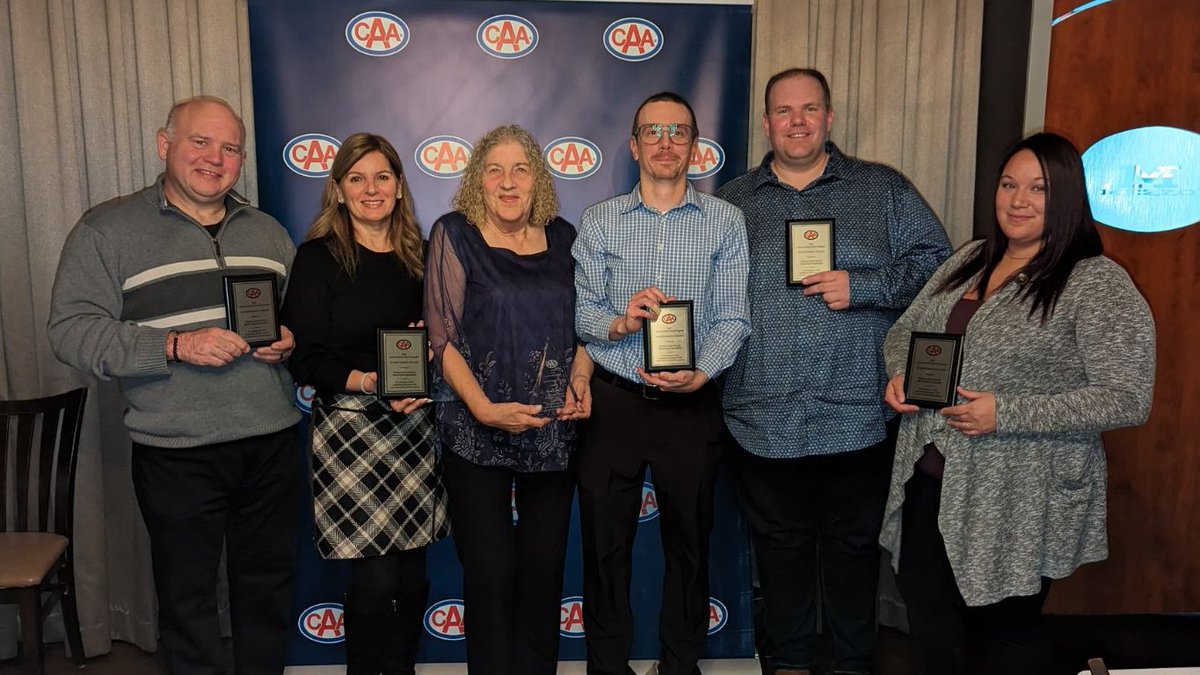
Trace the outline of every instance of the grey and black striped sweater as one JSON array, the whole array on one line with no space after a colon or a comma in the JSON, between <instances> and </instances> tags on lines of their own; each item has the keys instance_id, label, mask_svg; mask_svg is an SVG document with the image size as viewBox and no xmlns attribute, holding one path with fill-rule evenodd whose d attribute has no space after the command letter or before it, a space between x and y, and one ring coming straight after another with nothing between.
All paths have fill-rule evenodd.
<instances>
[{"instance_id":1,"label":"grey and black striped sweater","mask_svg":"<svg viewBox=\"0 0 1200 675\"><path fill-rule=\"evenodd\" d=\"M282 225L232 192L226 198L226 215L216 237L164 199L161 176L155 185L92 207L76 224L64 245L53 290L48 325L51 346L60 360L78 369L104 379L117 378L128 404L125 420L134 441L156 447L193 447L276 432L298 422L299 414L292 404L292 380L284 365L267 365L245 355L223 369L168 362L164 349L168 331L226 325L222 278L225 274L274 272L283 286L296 249Z\"/></svg>"}]
</instances>

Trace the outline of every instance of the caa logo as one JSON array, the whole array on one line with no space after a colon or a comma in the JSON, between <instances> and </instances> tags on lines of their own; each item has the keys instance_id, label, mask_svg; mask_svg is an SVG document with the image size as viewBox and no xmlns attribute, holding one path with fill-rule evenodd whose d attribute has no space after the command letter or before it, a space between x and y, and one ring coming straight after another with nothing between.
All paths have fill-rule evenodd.
<instances>
[{"instance_id":1,"label":"caa logo","mask_svg":"<svg viewBox=\"0 0 1200 675\"><path fill-rule=\"evenodd\" d=\"M655 24L645 19L633 17L627 17L617 20L608 26L603 37L605 49L613 56L622 60L634 62L647 60L654 57L660 52L663 42L663 33Z\"/></svg>"},{"instance_id":2,"label":"caa logo","mask_svg":"<svg viewBox=\"0 0 1200 675\"><path fill-rule=\"evenodd\" d=\"M298 627L302 635L312 641L323 644L334 644L344 641L343 606L336 603L321 603L310 607L301 613L298 623Z\"/></svg>"},{"instance_id":3,"label":"caa logo","mask_svg":"<svg viewBox=\"0 0 1200 675\"><path fill-rule=\"evenodd\" d=\"M560 635L565 638L581 638L585 635L582 610L583 601L581 596L572 596L562 599L560 607Z\"/></svg>"},{"instance_id":4,"label":"caa logo","mask_svg":"<svg viewBox=\"0 0 1200 675\"><path fill-rule=\"evenodd\" d=\"M552 141L543 153L553 176L569 180L577 180L589 177L598 171L602 162L602 154L598 146L589 140L578 137L564 137Z\"/></svg>"},{"instance_id":5,"label":"caa logo","mask_svg":"<svg viewBox=\"0 0 1200 675\"><path fill-rule=\"evenodd\" d=\"M538 32L533 23L522 17L514 15L496 15L482 22L477 31L477 42L486 53L496 58L509 59L520 58L529 54L536 48L538 40Z\"/></svg>"},{"instance_id":6,"label":"caa logo","mask_svg":"<svg viewBox=\"0 0 1200 675\"><path fill-rule=\"evenodd\" d=\"M296 407L306 414L311 413L312 409L312 404L315 397L315 388L310 385L296 386L295 393L295 403Z\"/></svg>"},{"instance_id":7,"label":"caa logo","mask_svg":"<svg viewBox=\"0 0 1200 675\"><path fill-rule=\"evenodd\" d=\"M340 141L328 135L313 133L298 136L289 141L284 148L283 155L284 162L292 171L306 177L317 178L328 176L334 158L340 146Z\"/></svg>"},{"instance_id":8,"label":"caa logo","mask_svg":"<svg viewBox=\"0 0 1200 675\"><path fill-rule=\"evenodd\" d=\"M408 44L410 35L408 27L402 19L390 13L379 11L371 11L357 15L347 24L345 33L348 43L356 50L369 56L380 57L392 55L404 49Z\"/></svg>"},{"instance_id":9,"label":"caa logo","mask_svg":"<svg viewBox=\"0 0 1200 675\"><path fill-rule=\"evenodd\" d=\"M422 142L415 151L415 161L423 172L433 177L450 179L460 177L466 168L472 149L470 143L459 137L446 135L432 137Z\"/></svg>"},{"instance_id":10,"label":"caa logo","mask_svg":"<svg viewBox=\"0 0 1200 675\"><path fill-rule=\"evenodd\" d=\"M397 341L396 346L399 349L403 350L407 350L411 348L412 344L409 340L403 339Z\"/></svg>"},{"instance_id":11,"label":"caa logo","mask_svg":"<svg viewBox=\"0 0 1200 675\"><path fill-rule=\"evenodd\" d=\"M806 230L803 235L806 240L815 240L819 238L819 233L815 230Z\"/></svg>"},{"instance_id":12,"label":"caa logo","mask_svg":"<svg viewBox=\"0 0 1200 675\"><path fill-rule=\"evenodd\" d=\"M250 288L245 291L245 296L250 299L258 299L261 295L261 290L257 288Z\"/></svg>"},{"instance_id":13,"label":"caa logo","mask_svg":"<svg viewBox=\"0 0 1200 675\"><path fill-rule=\"evenodd\" d=\"M639 515L639 523L645 523L658 517L658 508L656 494L652 483L648 482L644 482L642 496L641 509Z\"/></svg>"},{"instance_id":14,"label":"caa logo","mask_svg":"<svg viewBox=\"0 0 1200 675\"><path fill-rule=\"evenodd\" d=\"M425 629L433 636L440 639L450 641L459 641L465 639L464 604L460 599L447 599L434 604L428 608L424 617Z\"/></svg>"},{"instance_id":15,"label":"caa logo","mask_svg":"<svg viewBox=\"0 0 1200 675\"><path fill-rule=\"evenodd\" d=\"M688 173L689 179L702 179L714 175L723 167L725 160L725 153L722 147L713 140L701 137L695 145L690 159Z\"/></svg>"},{"instance_id":16,"label":"caa logo","mask_svg":"<svg viewBox=\"0 0 1200 675\"><path fill-rule=\"evenodd\" d=\"M707 634L712 635L722 630L728 624L728 616L726 607L716 598L710 597L709 606L709 618Z\"/></svg>"},{"instance_id":17,"label":"caa logo","mask_svg":"<svg viewBox=\"0 0 1200 675\"><path fill-rule=\"evenodd\" d=\"M677 319L676 314L667 313L662 316L662 320L664 324L669 325L675 323Z\"/></svg>"},{"instance_id":18,"label":"caa logo","mask_svg":"<svg viewBox=\"0 0 1200 675\"><path fill-rule=\"evenodd\" d=\"M931 345L926 348L926 353L932 357L936 357L940 355L942 351L941 347L936 345Z\"/></svg>"}]
</instances>

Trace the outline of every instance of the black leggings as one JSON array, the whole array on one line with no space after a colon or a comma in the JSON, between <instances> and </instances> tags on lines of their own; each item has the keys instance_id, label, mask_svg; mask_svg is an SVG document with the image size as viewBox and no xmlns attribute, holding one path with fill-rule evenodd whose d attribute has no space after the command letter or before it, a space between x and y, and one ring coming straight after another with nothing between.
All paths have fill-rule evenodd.
<instances>
[{"instance_id":1,"label":"black leggings","mask_svg":"<svg viewBox=\"0 0 1200 675\"><path fill-rule=\"evenodd\" d=\"M410 597L423 596L426 588L426 547L421 547L378 556L350 560L351 578L347 593L363 611L390 611L393 599Z\"/></svg>"},{"instance_id":2,"label":"black leggings","mask_svg":"<svg viewBox=\"0 0 1200 675\"><path fill-rule=\"evenodd\" d=\"M940 502L941 480L917 470L906 486L903 516L902 547L898 583L906 604L911 634L915 644L919 671L923 675L962 675L967 672L994 675L1043 675L1049 672L1050 650L1040 611L1049 590L1050 580L1043 578L1040 591L1032 595L1008 597L994 604L974 607L966 606L954 579L937 521Z\"/></svg>"}]
</instances>

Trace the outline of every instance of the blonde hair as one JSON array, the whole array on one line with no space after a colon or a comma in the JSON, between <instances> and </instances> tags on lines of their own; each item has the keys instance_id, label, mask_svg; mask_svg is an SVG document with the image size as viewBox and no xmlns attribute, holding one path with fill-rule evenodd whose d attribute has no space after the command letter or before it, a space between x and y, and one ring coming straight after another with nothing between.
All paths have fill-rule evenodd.
<instances>
[{"instance_id":1,"label":"blonde hair","mask_svg":"<svg viewBox=\"0 0 1200 675\"><path fill-rule=\"evenodd\" d=\"M344 140L336 154L322 197L322 207L310 228L305 240L326 238L331 253L348 276L354 277L359 257L355 243L353 228L346 205L338 202L337 186L356 163L371 152L380 152L387 160L400 183L398 193L400 197L392 212L389 228L389 237L396 255L407 272L416 279L424 278L424 253L421 232L412 208L412 198L399 156L391 143L381 136L367 133L356 133Z\"/></svg>"},{"instance_id":2,"label":"blonde hair","mask_svg":"<svg viewBox=\"0 0 1200 675\"><path fill-rule=\"evenodd\" d=\"M452 208L464 214L469 222L480 228L486 219L483 189L483 178L484 160L492 149L503 143L512 141L522 146L528 158L533 182L532 206L528 224L535 226L544 226L558 213L559 205L552 179L538 143L528 131L518 125L508 125L495 128L488 132L475 144L458 189L452 200Z\"/></svg>"}]
</instances>

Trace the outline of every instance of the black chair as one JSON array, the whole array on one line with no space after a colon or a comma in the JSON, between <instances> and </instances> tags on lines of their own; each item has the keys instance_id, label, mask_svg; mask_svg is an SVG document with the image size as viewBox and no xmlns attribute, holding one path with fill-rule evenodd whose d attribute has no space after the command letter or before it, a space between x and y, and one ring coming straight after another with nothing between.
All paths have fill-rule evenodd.
<instances>
[{"instance_id":1,"label":"black chair","mask_svg":"<svg viewBox=\"0 0 1200 675\"><path fill-rule=\"evenodd\" d=\"M78 615L74 578L72 535L76 461L87 389L80 388L57 396L23 401L0 401L0 603L20 605L22 654L27 661L30 652L36 653L36 672L44 673L43 620L56 601L60 602L71 656L78 668L85 665Z\"/></svg>"}]
</instances>

